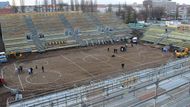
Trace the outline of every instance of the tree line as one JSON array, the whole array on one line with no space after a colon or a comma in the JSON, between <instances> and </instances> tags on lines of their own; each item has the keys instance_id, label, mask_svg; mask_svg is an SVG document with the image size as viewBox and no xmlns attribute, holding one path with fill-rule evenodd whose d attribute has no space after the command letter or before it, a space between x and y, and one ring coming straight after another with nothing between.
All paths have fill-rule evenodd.
<instances>
[{"instance_id":1,"label":"tree line","mask_svg":"<svg viewBox=\"0 0 190 107\"><path fill-rule=\"evenodd\" d=\"M116 13L116 15L120 17L123 21L124 20L125 23L136 23L137 21L137 19L142 20L148 21L146 20L149 19L153 19L160 20L165 14L165 9L162 7L158 7L152 8L151 2L145 2L147 1L143 2L143 5L145 9L142 9L137 12L131 5L127 5L126 3L122 5L120 4L118 5L118 9ZM111 10L110 8L109 10Z\"/></svg>"},{"instance_id":2,"label":"tree line","mask_svg":"<svg viewBox=\"0 0 190 107\"><path fill-rule=\"evenodd\" d=\"M48 12L65 11L74 11L91 12L96 12L97 10L98 5L97 4L97 0L70 0L70 5L66 3L64 3L64 0L35 0L34 11L39 12ZM26 10L25 0L21 0L19 1L20 6L18 6L16 5L16 1L19 2L16 0L12 0L12 9L14 12L15 13L20 12L25 13L26 12L25 8ZM19 10L20 7L20 11Z\"/></svg>"},{"instance_id":3,"label":"tree line","mask_svg":"<svg viewBox=\"0 0 190 107\"><path fill-rule=\"evenodd\" d=\"M143 7L145 8L138 11L137 11L130 5L125 4L127 3L115 5L109 4L107 7L107 8L106 12L110 12L113 13L113 5L115 9L116 6L117 8L116 15L123 19L125 23L133 23L137 22L137 19L147 21L148 19L153 20L159 20L163 17L167 17L166 10L164 7L153 7L152 0L144 0L143 3ZM35 0L35 2L34 11L39 12L46 12L65 11L73 11L92 12L96 12L98 11L98 7L97 0L70 0L70 5L69 5L66 3L64 3L64 0ZM20 4L19 9L20 7L20 12L24 13L25 11L26 6L25 5L25 0L20 0ZM12 0L12 8L15 13L19 12L18 11L18 6L16 6L16 1L18 0ZM177 13L170 17L174 17L177 19L179 16L178 12L179 6L180 5L177 5L176 12ZM190 16L190 6L187 10L188 15Z\"/></svg>"}]
</instances>

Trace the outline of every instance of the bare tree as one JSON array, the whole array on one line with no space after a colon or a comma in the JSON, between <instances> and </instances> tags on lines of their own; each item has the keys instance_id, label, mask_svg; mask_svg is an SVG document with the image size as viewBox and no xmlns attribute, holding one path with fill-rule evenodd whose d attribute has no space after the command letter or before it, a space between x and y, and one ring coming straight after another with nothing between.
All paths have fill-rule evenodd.
<instances>
[{"instance_id":1,"label":"bare tree","mask_svg":"<svg viewBox=\"0 0 190 107\"><path fill-rule=\"evenodd\" d=\"M54 0L54 10L57 11L57 0Z\"/></svg>"},{"instance_id":2,"label":"bare tree","mask_svg":"<svg viewBox=\"0 0 190 107\"><path fill-rule=\"evenodd\" d=\"M109 3L107 12L110 12L111 14L112 10L112 4L110 4Z\"/></svg>"},{"instance_id":3,"label":"bare tree","mask_svg":"<svg viewBox=\"0 0 190 107\"><path fill-rule=\"evenodd\" d=\"M123 19L125 23L129 23L132 22L132 23L136 22L137 15L135 9L132 8L132 6L129 6L125 3L122 8L123 9L118 9L118 12L117 13L120 18L121 16L122 21ZM121 8L120 5L119 7Z\"/></svg>"},{"instance_id":4,"label":"bare tree","mask_svg":"<svg viewBox=\"0 0 190 107\"><path fill-rule=\"evenodd\" d=\"M58 6L59 4L58 11L64 11L64 7L65 5L63 1L64 0L59 0Z\"/></svg>"},{"instance_id":5,"label":"bare tree","mask_svg":"<svg viewBox=\"0 0 190 107\"><path fill-rule=\"evenodd\" d=\"M18 6L17 8L15 0L12 0L12 7L10 8L12 8L14 13L17 13L18 11Z\"/></svg>"},{"instance_id":6,"label":"bare tree","mask_svg":"<svg viewBox=\"0 0 190 107\"><path fill-rule=\"evenodd\" d=\"M44 0L45 12L48 12L48 0Z\"/></svg>"},{"instance_id":7,"label":"bare tree","mask_svg":"<svg viewBox=\"0 0 190 107\"><path fill-rule=\"evenodd\" d=\"M121 12L122 8L121 10L121 4L119 2L118 6L118 10L116 11L116 15L120 17L121 16Z\"/></svg>"},{"instance_id":8,"label":"bare tree","mask_svg":"<svg viewBox=\"0 0 190 107\"><path fill-rule=\"evenodd\" d=\"M84 12L88 12L89 10L89 2L90 1L86 0L84 4Z\"/></svg>"},{"instance_id":9,"label":"bare tree","mask_svg":"<svg viewBox=\"0 0 190 107\"><path fill-rule=\"evenodd\" d=\"M81 6L80 4L81 8L81 11L84 12L85 10L85 1L83 0L81 0Z\"/></svg>"},{"instance_id":10,"label":"bare tree","mask_svg":"<svg viewBox=\"0 0 190 107\"><path fill-rule=\"evenodd\" d=\"M81 0L81 4L80 8L81 6L81 11L86 12L93 12L97 11L97 0L92 1L94 0Z\"/></svg>"},{"instance_id":11,"label":"bare tree","mask_svg":"<svg viewBox=\"0 0 190 107\"><path fill-rule=\"evenodd\" d=\"M90 12L94 12L94 9L93 0L90 0Z\"/></svg>"},{"instance_id":12,"label":"bare tree","mask_svg":"<svg viewBox=\"0 0 190 107\"><path fill-rule=\"evenodd\" d=\"M79 11L80 5L79 6L79 1L77 0L75 0L75 7L76 11Z\"/></svg>"},{"instance_id":13,"label":"bare tree","mask_svg":"<svg viewBox=\"0 0 190 107\"><path fill-rule=\"evenodd\" d=\"M35 5L34 10L35 12L39 12L39 9L38 0L35 0Z\"/></svg>"},{"instance_id":14,"label":"bare tree","mask_svg":"<svg viewBox=\"0 0 190 107\"><path fill-rule=\"evenodd\" d=\"M71 0L71 11L72 11L76 10L73 8L75 8L73 0Z\"/></svg>"},{"instance_id":15,"label":"bare tree","mask_svg":"<svg viewBox=\"0 0 190 107\"><path fill-rule=\"evenodd\" d=\"M146 10L146 15L145 20L146 22L149 17L150 19L150 15L151 11L150 13L152 6L152 0L146 0L144 1L143 2L143 6L144 6Z\"/></svg>"},{"instance_id":16,"label":"bare tree","mask_svg":"<svg viewBox=\"0 0 190 107\"><path fill-rule=\"evenodd\" d=\"M190 16L190 7L187 7L187 16Z\"/></svg>"},{"instance_id":17,"label":"bare tree","mask_svg":"<svg viewBox=\"0 0 190 107\"><path fill-rule=\"evenodd\" d=\"M130 6L127 6L125 9L126 13L126 17L125 21L126 23L130 23L134 21L133 17L134 13L134 9Z\"/></svg>"},{"instance_id":18,"label":"bare tree","mask_svg":"<svg viewBox=\"0 0 190 107\"><path fill-rule=\"evenodd\" d=\"M24 0L20 0L21 10L22 13L25 13L25 1Z\"/></svg>"},{"instance_id":19,"label":"bare tree","mask_svg":"<svg viewBox=\"0 0 190 107\"><path fill-rule=\"evenodd\" d=\"M50 7L51 5L51 10L54 11L54 0L51 0Z\"/></svg>"},{"instance_id":20,"label":"bare tree","mask_svg":"<svg viewBox=\"0 0 190 107\"><path fill-rule=\"evenodd\" d=\"M67 3L66 8L66 9L64 10L69 11L69 5Z\"/></svg>"},{"instance_id":21,"label":"bare tree","mask_svg":"<svg viewBox=\"0 0 190 107\"><path fill-rule=\"evenodd\" d=\"M98 4L97 5L97 0L95 0L94 3L94 12L97 12Z\"/></svg>"},{"instance_id":22,"label":"bare tree","mask_svg":"<svg viewBox=\"0 0 190 107\"><path fill-rule=\"evenodd\" d=\"M87 12L89 11L89 1L85 0L84 1L84 10L82 11Z\"/></svg>"},{"instance_id":23,"label":"bare tree","mask_svg":"<svg viewBox=\"0 0 190 107\"><path fill-rule=\"evenodd\" d=\"M146 12L145 10L140 10L137 15L137 18L140 20L145 20L146 18L146 14L145 16Z\"/></svg>"},{"instance_id":24,"label":"bare tree","mask_svg":"<svg viewBox=\"0 0 190 107\"><path fill-rule=\"evenodd\" d=\"M162 16L166 15L165 14L165 8L163 7L154 7L152 11L152 15L154 19L161 20Z\"/></svg>"},{"instance_id":25,"label":"bare tree","mask_svg":"<svg viewBox=\"0 0 190 107\"><path fill-rule=\"evenodd\" d=\"M121 11L121 4L119 2L118 9L119 15Z\"/></svg>"},{"instance_id":26,"label":"bare tree","mask_svg":"<svg viewBox=\"0 0 190 107\"><path fill-rule=\"evenodd\" d=\"M175 16L176 20L177 20L179 16L179 4L177 4L176 7L176 18Z\"/></svg>"},{"instance_id":27,"label":"bare tree","mask_svg":"<svg viewBox=\"0 0 190 107\"><path fill-rule=\"evenodd\" d=\"M57 0L51 0L51 7L52 11L57 11Z\"/></svg>"}]
</instances>

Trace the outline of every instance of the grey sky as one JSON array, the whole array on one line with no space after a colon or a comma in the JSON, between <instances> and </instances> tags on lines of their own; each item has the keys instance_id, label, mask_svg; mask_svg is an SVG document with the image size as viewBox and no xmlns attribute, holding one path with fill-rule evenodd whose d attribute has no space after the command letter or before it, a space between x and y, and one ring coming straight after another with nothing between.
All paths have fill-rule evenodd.
<instances>
[{"instance_id":1,"label":"grey sky","mask_svg":"<svg viewBox=\"0 0 190 107\"><path fill-rule=\"evenodd\" d=\"M125 3L126 1L127 4L131 4L135 2L139 4L143 4L142 3L143 0L98 0L96 1L100 4L110 4L110 3L114 4L118 4L120 2L121 3ZM186 4L190 4L190 0L182 0L184 1L180 0L171 0L181 4L185 3ZM27 5L30 4L34 4L35 0L25 0L25 1ZM10 4L12 0L0 0L1 1L10 1ZM69 1L71 0L64 0L65 2L69 2L70 3ZM14 1L18 1L20 0L16 0ZM44 0L39 0L42 1Z\"/></svg>"}]
</instances>

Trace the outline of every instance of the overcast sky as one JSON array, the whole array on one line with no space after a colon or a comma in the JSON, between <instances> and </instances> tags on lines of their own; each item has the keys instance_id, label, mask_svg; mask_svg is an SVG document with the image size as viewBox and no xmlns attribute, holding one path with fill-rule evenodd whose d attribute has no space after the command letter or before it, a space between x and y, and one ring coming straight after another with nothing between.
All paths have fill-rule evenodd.
<instances>
[{"instance_id":1,"label":"overcast sky","mask_svg":"<svg viewBox=\"0 0 190 107\"><path fill-rule=\"evenodd\" d=\"M135 2L139 4L143 4L142 3L143 0L98 0L96 1L100 4L111 4L109 3L114 4L118 4L120 2L121 3L125 3L126 1L127 4L131 4ZM190 4L190 0L182 0L184 1L180 0L171 0L181 4L185 3L186 4ZM34 4L35 0L25 0L25 1L27 5L32 4ZM0 0L1 1L10 1L10 4L12 0ZM69 3L71 3L69 1L71 0L62 0ZM17 1L21 1L19 0L14 0ZM40 0L38 1L42 1L44 0Z\"/></svg>"}]
</instances>

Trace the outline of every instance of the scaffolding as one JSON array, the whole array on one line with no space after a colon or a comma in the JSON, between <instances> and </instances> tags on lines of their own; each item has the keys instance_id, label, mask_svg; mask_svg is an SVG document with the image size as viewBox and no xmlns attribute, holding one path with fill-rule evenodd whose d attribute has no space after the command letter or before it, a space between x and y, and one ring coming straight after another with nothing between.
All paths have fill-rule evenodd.
<instances>
[{"instance_id":1,"label":"scaffolding","mask_svg":"<svg viewBox=\"0 0 190 107\"><path fill-rule=\"evenodd\" d=\"M28 28L33 35L37 35L37 31L34 25L31 17L29 16L24 16L25 20L25 22Z\"/></svg>"},{"instance_id":2,"label":"scaffolding","mask_svg":"<svg viewBox=\"0 0 190 107\"><path fill-rule=\"evenodd\" d=\"M30 37L33 41L34 45L35 45L38 52L44 52L45 50L45 46L44 42L40 39L38 32L35 27L31 17L29 16L25 16L24 19L25 17L25 21L27 26L30 30L30 34L32 35L29 35Z\"/></svg>"},{"instance_id":3,"label":"scaffolding","mask_svg":"<svg viewBox=\"0 0 190 107\"><path fill-rule=\"evenodd\" d=\"M158 81L162 81L190 71L190 58L186 58L178 60L169 63L163 66L157 68L153 68L140 71L129 74L124 74L118 77L99 82L94 82L92 81L90 85L85 86L81 86L70 90L62 91L57 92L45 95L32 98L27 98L20 101L9 101L8 103L9 107L18 107L33 106L37 107L48 106L57 106L66 107L75 106L79 107L88 106L92 106L104 101L105 101L118 96L122 97L123 93L129 93L134 92L134 91L145 87L154 84ZM147 80L147 83L143 82Z\"/></svg>"}]
</instances>

